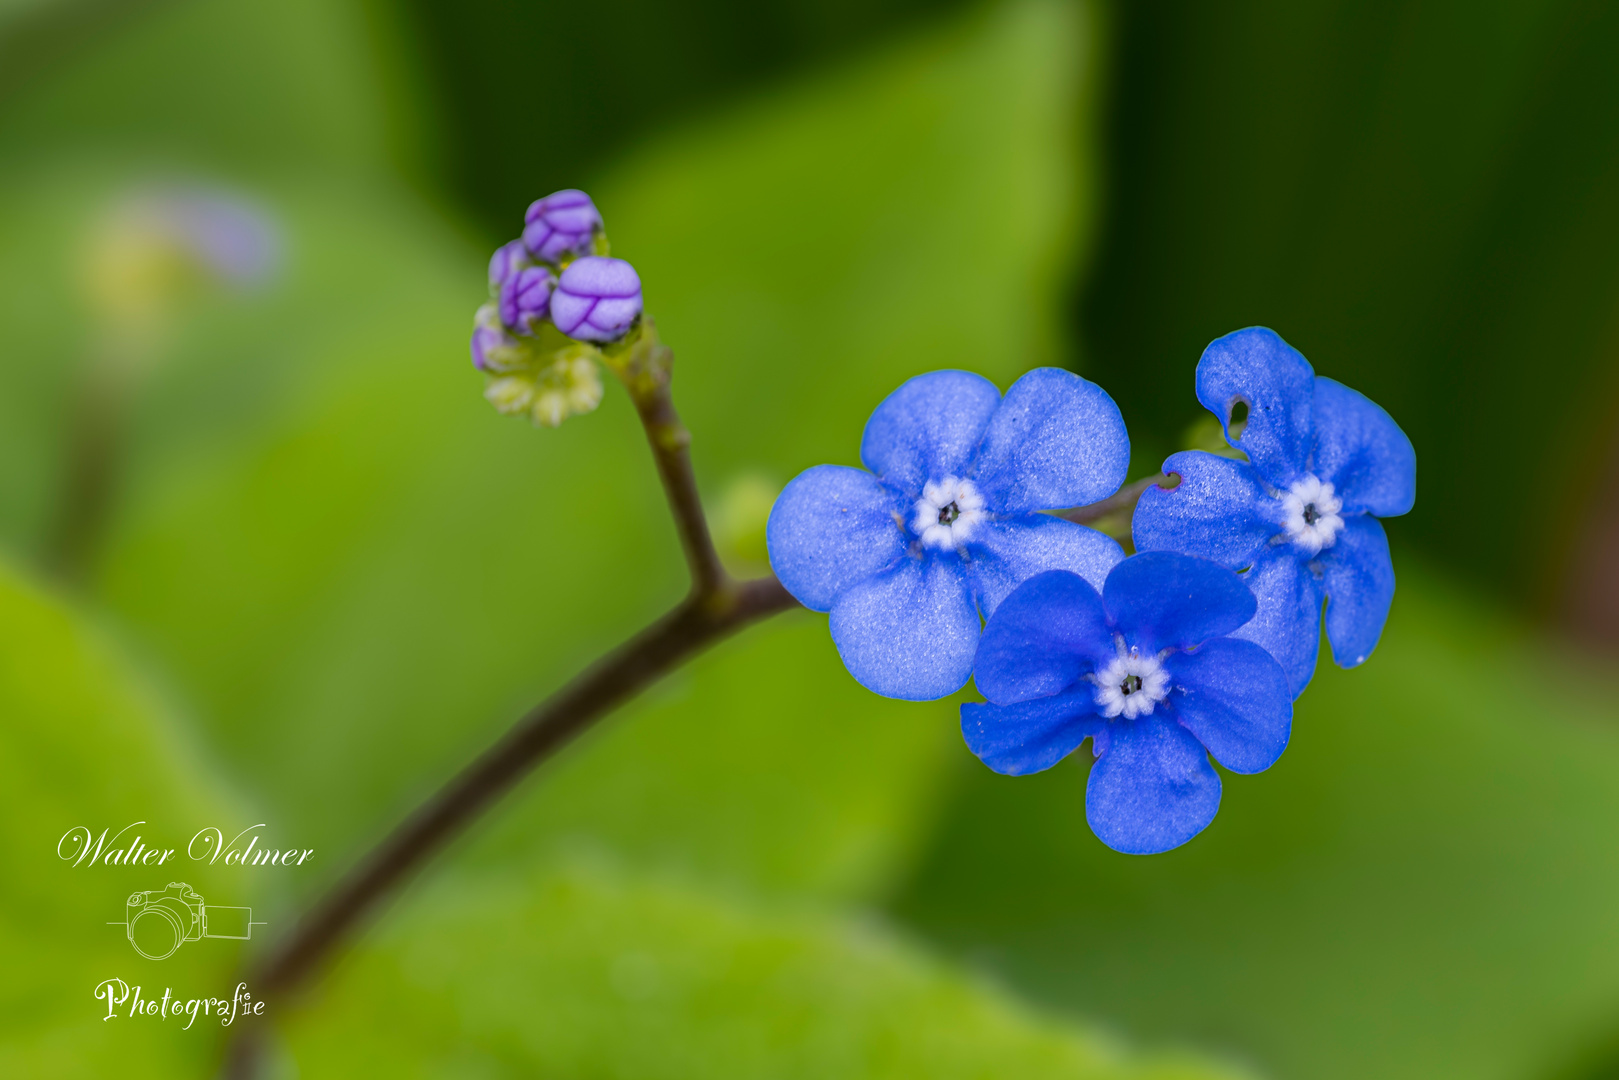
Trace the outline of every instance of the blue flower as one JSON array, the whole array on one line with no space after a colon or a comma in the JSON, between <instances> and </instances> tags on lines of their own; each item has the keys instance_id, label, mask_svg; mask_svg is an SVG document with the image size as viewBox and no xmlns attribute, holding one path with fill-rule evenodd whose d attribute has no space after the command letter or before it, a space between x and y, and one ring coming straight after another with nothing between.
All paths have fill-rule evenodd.
<instances>
[{"instance_id":1,"label":"blue flower","mask_svg":"<svg viewBox=\"0 0 1619 1080\"><path fill-rule=\"evenodd\" d=\"M1262 647L1228 636L1253 616L1257 601L1239 576L1208 561L1166 552L1133 555L1113 568L1100 591L1075 574L1056 570L1031 577L1006 598L985 626L974 673L978 688L991 703L962 705L962 731L971 751L997 772L1019 776L1049 768L1090 738L1096 759L1087 784L1086 817L1096 836L1113 849L1130 854L1155 854L1183 844L1213 821L1222 787L1207 755L1235 773L1258 773L1277 761L1289 739L1292 707L1285 672Z\"/></svg>"},{"instance_id":2,"label":"blue flower","mask_svg":"<svg viewBox=\"0 0 1619 1080\"><path fill-rule=\"evenodd\" d=\"M1138 550L1170 550L1209 559L1245 575L1260 604L1254 620L1235 635L1261 644L1283 665L1295 696L1305 688L1315 669L1323 600L1327 602L1325 622L1335 661L1347 668L1364 662L1378 642L1392 602L1395 580L1386 534L1377 518L1401 515L1413 508L1416 459L1410 440L1381 407L1332 379L1316 376L1307 360L1271 330L1256 327L1235 332L1213 342L1203 353L1196 374L1197 398L1224 424L1228 442L1248 455L1246 463L1194 450L1170 456L1162 469L1181 478L1175 489L1148 488L1134 513L1133 538ZM1239 438L1231 435L1233 410L1239 401L1248 408Z\"/></svg>"},{"instance_id":3,"label":"blue flower","mask_svg":"<svg viewBox=\"0 0 1619 1080\"><path fill-rule=\"evenodd\" d=\"M1118 408L1103 389L1065 370L1041 367L1022 376L1003 398L992 382L966 371L938 371L911 379L879 405L865 427L860 457L870 471L828 464L811 468L794 479L776 500L766 527L771 565L786 588L808 609L831 612L830 632L846 667L858 681L879 694L915 701L944 697L966 684L985 617L1025 578L1051 568L1069 569L1098 584L1123 555L1118 543L1091 529L1039 512L1097 502L1120 487L1129 461L1128 439Z\"/></svg>"}]
</instances>

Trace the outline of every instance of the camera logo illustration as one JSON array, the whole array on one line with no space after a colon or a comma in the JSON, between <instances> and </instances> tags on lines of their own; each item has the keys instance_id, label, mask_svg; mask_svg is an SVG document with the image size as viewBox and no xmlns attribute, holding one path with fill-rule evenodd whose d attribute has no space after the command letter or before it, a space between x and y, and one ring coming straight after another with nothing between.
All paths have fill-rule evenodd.
<instances>
[{"instance_id":1,"label":"camera logo illustration","mask_svg":"<svg viewBox=\"0 0 1619 1080\"><path fill-rule=\"evenodd\" d=\"M268 923L253 921L251 907L209 905L187 882L170 882L165 889L132 893L127 901L126 920L108 925L124 925L128 940L137 953L149 959L160 960L172 955L185 942L206 938L251 940L251 927Z\"/></svg>"}]
</instances>

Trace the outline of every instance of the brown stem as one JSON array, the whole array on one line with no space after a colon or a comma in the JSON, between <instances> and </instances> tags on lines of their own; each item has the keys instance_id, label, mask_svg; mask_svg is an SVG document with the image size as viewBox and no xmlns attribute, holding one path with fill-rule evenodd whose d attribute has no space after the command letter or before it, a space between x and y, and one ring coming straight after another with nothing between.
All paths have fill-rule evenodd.
<instances>
[{"instance_id":1,"label":"brown stem","mask_svg":"<svg viewBox=\"0 0 1619 1080\"><path fill-rule=\"evenodd\" d=\"M608 351L606 359L629 392L641 419L670 505L691 576L694 594L720 589L728 578L715 548L703 510L689 454L690 436L674 407L670 390L673 352L659 341L653 320L648 316L626 345Z\"/></svg>"},{"instance_id":2,"label":"brown stem","mask_svg":"<svg viewBox=\"0 0 1619 1080\"><path fill-rule=\"evenodd\" d=\"M106 326L77 378L66 418L63 483L45 541L44 558L50 569L66 582L78 583L96 554L120 480L121 452L129 411L143 372L162 344L161 327L146 323L130 322Z\"/></svg>"},{"instance_id":3,"label":"brown stem","mask_svg":"<svg viewBox=\"0 0 1619 1080\"><path fill-rule=\"evenodd\" d=\"M406 818L323 896L299 923L293 936L271 954L255 979L264 992L284 992L298 986L370 908L538 764L580 732L652 682L709 645L748 623L791 607L795 602L773 577L731 585L706 597L695 594L592 666L521 719L506 734Z\"/></svg>"},{"instance_id":4,"label":"brown stem","mask_svg":"<svg viewBox=\"0 0 1619 1080\"><path fill-rule=\"evenodd\" d=\"M103 530L115 486L125 401L121 386L101 376L98 368L81 377L68 422L64 480L55 515L46 539L45 558L51 570L66 581L76 583L81 580Z\"/></svg>"},{"instance_id":5,"label":"brown stem","mask_svg":"<svg viewBox=\"0 0 1619 1080\"><path fill-rule=\"evenodd\" d=\"M773 576L737 583L725 573L711 539L687 449L691 439L674 408L669 390L672 353L659 342L649 319L632 342L605 357L630 392L643 423L691 571L691 592L674 609L601 659L518 721L504 736L424 802L334 884L299 921L291 937L274 950L248 983L261 993L289 993L305 982L378 904L522 778L587 727L702 650L748 624L794 606L796 602ZM262 1047L252 1030L243 1030L228 1047L224 1073L232 1079L256 1075Z\"/></svg>"},{"instance_id":6,"label":"brown stem","mask_svg":"<svg viewBox=\"0 0 1619 1080\"><path fill-rule=\"evenodd\" d=\"M1175 486L1165 474L1160 473L1142 479L1125 486L1113 495L1099 502L1061 512L1057 516L1082 524L1092 525L1114 516L1126 517L1125 526L1128 527L1128 518L1141 496L1149 487L1156 485L1171 488Z\"/></svg>"}]
</instances>

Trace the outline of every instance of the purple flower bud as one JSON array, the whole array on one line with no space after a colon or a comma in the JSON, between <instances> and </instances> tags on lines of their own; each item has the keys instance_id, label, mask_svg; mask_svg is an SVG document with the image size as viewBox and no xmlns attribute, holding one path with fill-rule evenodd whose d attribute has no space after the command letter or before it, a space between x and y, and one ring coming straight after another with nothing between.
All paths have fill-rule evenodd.
<instances>
[{"instance_id":1,"label":"purple flower bud","mask_svg":"<svg viewBox=\"0 0 1619 1080\"><path fill-rule=\"evenodd\" d=\"M547 316L549 303L556 280L548 268L541 266L527 266L506 281L499 291L498 309L501 320L507 327L521 334L533 334L536 330L536 324Z\"/></svg>"},{"instance_id":2,"label":"purple flower bud","mask_svg":"<svg viewBox=\"0 0 1619 1080\"><path fill-rule=\"evenodd\" d=\"M602 343L617 340L628 331L642 312L642 299L640 281L633 267L626 261L609 257L587 256L576 260L564 271L551 298L550 309L552 320L563 333L578 340Z\"/></svg>"},{"instance_id":3,"label":"purple flower bud","mask_svg":"<svg viewBox=\"0 0 1619 1080\"><path fill-rule=\"evenodd\" d=\"M489 280L491 295L499 295L503 287L523 269L530 265L532 261L521 239L510 242L497 249L490 259L489 268Z\"/></svg>"},{"instance_id":4,"label":"purple flower bud","mask_svg":"<svg viewBox=\"0 0 1619 1080\"><path fill-rule=\"evenodd\" d=\"M596 233L603 229L602 218L589 197L583 191L564 189L533 202L526 212L522 241L534 258L555 264L568 254L580 255L587 252Z\"/></svg>"},{"instance_id":5,"label":"purple flower bud","mask_svg":"<svg viewBox=\"0 0 1619 1080\"><path fill-rule=\"evenodd\" d=\"M494 304L485 304L479 308L475 316L475 325L471 340L471 354L475 367L485 371L503 371L509 367L511 358L516 354L521 345L502 324Z\"/></svg>"}]
</instances>

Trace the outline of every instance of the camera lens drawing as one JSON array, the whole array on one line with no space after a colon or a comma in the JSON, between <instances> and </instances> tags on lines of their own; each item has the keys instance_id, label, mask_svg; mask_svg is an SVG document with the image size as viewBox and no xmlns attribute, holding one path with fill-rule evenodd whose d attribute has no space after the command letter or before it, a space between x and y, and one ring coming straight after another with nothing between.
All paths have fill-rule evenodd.
<instances>
[{"instance_id":1,"label":"camera lens drawing","mask_svg":"<svg viewBox=\"0 0 1619 1080\"><path fill-rule=\"evenodd\" d=\"M135 951L147 959L162 960L173 954L184 942L208 938L250 940L252 926L268 924L252 921L252 909L248 907L209 905L187 882L171 882L163 890L150 890L131 894L126 905L126 918L122 923L112 922L107 925L124 925L128 939Z\"/></svg>"}]
</instances>

